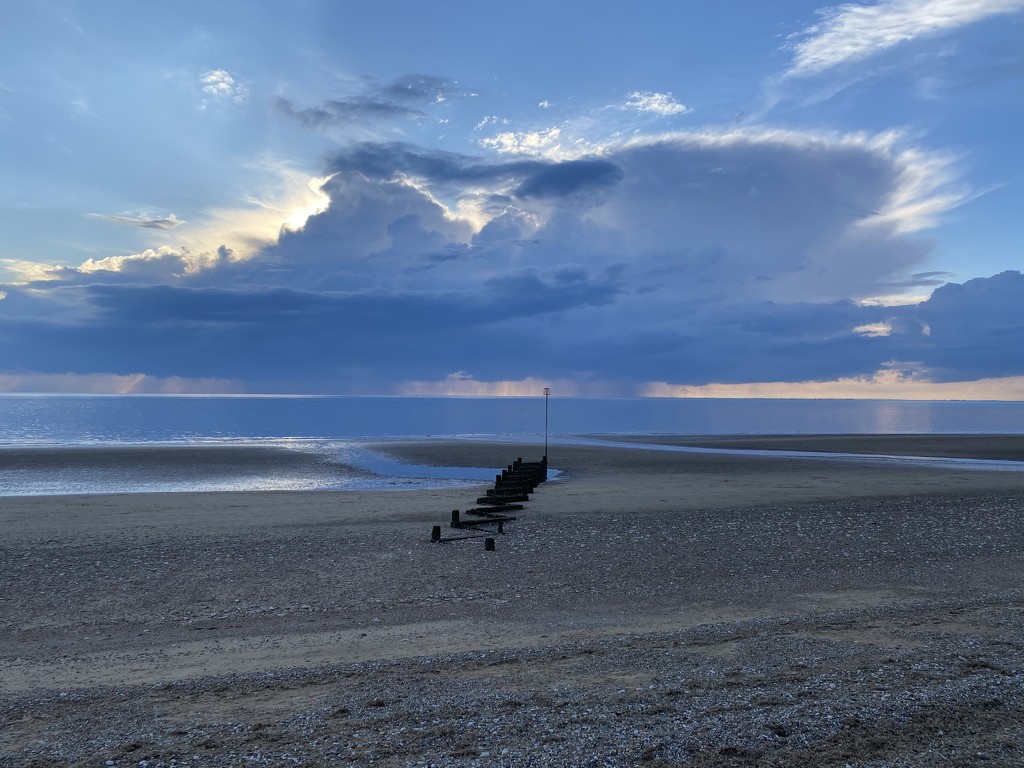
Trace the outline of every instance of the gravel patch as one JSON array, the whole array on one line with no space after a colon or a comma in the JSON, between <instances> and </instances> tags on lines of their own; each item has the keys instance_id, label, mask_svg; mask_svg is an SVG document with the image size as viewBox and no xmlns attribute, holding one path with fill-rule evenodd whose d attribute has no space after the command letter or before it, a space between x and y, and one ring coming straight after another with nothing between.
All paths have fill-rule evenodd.
<instances>
[{"instance_id":1,"label":"gravel patch","mask_svg":"<svg viewBox=\"0 0 1024 768\"><path fill-rule=\"evenodd\" d=\"M226 766L257 765L512 766L1018 766L1024 764L1024 528L1019 493L853 500L712 510L558 513L539 504L525 510L490 554L476 541L430 544L428 524L417 523L263 525L229 533L132 529L130 535L21 540L0 548L0 665L0 765Z\"/></svg>"}]
</instances>

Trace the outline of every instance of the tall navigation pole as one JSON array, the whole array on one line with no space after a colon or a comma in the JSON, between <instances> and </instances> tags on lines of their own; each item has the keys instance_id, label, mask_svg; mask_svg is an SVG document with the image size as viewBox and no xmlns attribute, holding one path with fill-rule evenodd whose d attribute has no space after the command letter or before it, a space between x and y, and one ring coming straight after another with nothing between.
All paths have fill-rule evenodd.
<instances>
[{"instance_id":1,"label":"tall navigation pole","mask_svg":"<svg viewBox=\"0 0 1024 768\"><path fill-rule=\"evenodd\" d=\"M548 451L548 404L551 391L551 387L545 387L543 391L545 399L545 449L544 454L545 468L546 470Z\"/></svg>"}]
</instances>

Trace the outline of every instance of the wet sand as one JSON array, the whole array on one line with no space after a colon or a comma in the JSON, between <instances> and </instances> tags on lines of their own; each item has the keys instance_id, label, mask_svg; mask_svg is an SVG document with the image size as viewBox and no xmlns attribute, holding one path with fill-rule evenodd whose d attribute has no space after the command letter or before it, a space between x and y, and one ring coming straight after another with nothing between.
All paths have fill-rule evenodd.
<instances>
[{"instance_id":1,"label":"wet sand","mask_svg":"<svg viewBox=\"0 0 1024 768\"><path fill-rule=\"evenodd\" d=\"M866 454L881 454L891 456L915 456L1024 461L1024 441L1017 435L905 435L828 434L823 435L684 436L674 435L628 436L621 438L614 436L602 436L606 439L653 444L723 449L797 451Z\"/></svg>"},{"instance_id":2,"label":"wet sand","mask_svg":"<svg viewBox=\"0 0 1024 768\"><path fill-rule=\"evenodd\" d=\"M564 474L539 488L491 553L478 540L430 544L430 527L473 505L477 491L228 493L8 498L0 500L0 762L7 765L178 765L297 764L580 765L582 756L615 765L1019 765L1024 754L1024 473L764 456L677 453L590 446L556 446L551 463ZM501 467L517 456L536 459L542 447L461 441L380 445L411 463ZM1004 458L1024 449L1024 437L973 439L974 458ZM943 454L958 440L914 442L914 455ZM896 455L900 440L877 438L872 453ZM829 442L850 453L860 438Z\"/></svg>"}]
</instances>

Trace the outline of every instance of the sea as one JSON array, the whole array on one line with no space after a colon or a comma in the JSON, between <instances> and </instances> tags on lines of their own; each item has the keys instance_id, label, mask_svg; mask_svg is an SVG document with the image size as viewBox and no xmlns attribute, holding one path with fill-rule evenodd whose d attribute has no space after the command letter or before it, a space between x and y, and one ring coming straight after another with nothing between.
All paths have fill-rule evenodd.
<instances>
[{"instance_id":1,"label":"sea","mask_svg":"<svg viewBox=\"0 0 1024 768\"><path fill-rule=\"evenodd\" d=\"M525 397L476 398L454 397L185 396L145 395L9 395L0 395L0 496L184 491L405 489L469 485L494 478L496 467L438 467L403 464L374 449L381 443L411 439L497 440L510 443L510 458L517 444L559 444L587 442L592 435L869 434L1024 434L1024 402L731 399L609 399Z\"/></svg>"}]
</instances>

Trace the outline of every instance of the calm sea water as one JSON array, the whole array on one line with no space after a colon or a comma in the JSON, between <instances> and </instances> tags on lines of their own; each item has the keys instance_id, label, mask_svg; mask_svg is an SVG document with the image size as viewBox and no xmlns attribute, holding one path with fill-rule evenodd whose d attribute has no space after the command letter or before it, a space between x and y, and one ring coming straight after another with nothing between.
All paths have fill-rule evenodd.
<instances>
[{"instance_id":1,"label":"calm sea water","mask_svg":"<svg viewBox=\"0 0 1024 768\"><path fill-rule=\"evenodd\" d=\"M496 468L473 469L413 467L392 462L366 448L366 442L407 437L482 437L520 441L543 441L546 405L549 434L557 441L585 434L1024 433L1024 403L982 402L608 399L503 398L95 396L0 395L0 495L192 490L397 488L477 482L492 478ZM186 478L174 476L154 455L122 450L112 462L109 448L173 447L194 452L196 448L254 448L287 461L251 460L254 454L223 450L215 461L197 460ZM68 449L56 463L26 449L47 447Z\"/></svg>"},{"instance_id":2,"label":"calm sea water","mask_svg":"<svg viewBox=\"0 0 1024 768\"><path fill-rule=\"evenodd\" d=\"M0 395L0 445L177 442L200 442L230 439L307 438L328 439L470 435L526 437L543 436L545 425L545 398L314 397L77 396ZM749 434L892 433L1024 433L1024 402L957 402L808 400L560 399L552 396L547 407L551 435L612 433Z\"/></svg>"}]
</instances>

